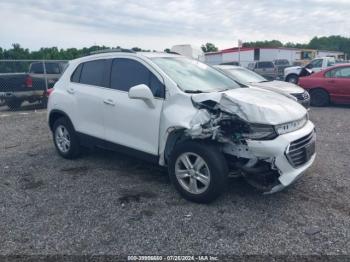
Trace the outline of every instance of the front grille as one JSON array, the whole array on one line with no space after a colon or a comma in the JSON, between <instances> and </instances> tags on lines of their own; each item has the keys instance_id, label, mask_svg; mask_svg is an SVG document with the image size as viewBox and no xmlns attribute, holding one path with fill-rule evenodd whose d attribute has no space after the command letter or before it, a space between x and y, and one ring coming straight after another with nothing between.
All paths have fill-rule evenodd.
<instances>
[{"instance_id":1,"label":"front grille","mask_svg":"<svg viewBox=\"0 0 350 262\"><path fill-rule=\"evenodd\" d=\"M297 93L291 95L295 96L298 100L305 100L309 99L309 95L307 91L306 91L302 93Z\"/></svg>"},{"instance_id":2,"label":"front grille","mask_svg":"<svg viewBox=\"0 0 350 262\"><path fill-rule=\"evenodd\" d=\"M315 152L315 133L314 131L309 134L299 139L292 142L289 147L286 154L288 160L293 167L298 167L308 162L314 154Z\"/></svg>"}]
</instances>

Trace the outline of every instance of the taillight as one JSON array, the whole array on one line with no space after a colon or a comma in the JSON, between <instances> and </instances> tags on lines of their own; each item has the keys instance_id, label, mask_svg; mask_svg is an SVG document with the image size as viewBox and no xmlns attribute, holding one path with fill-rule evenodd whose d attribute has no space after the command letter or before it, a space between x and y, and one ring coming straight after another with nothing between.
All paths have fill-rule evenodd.
<instances>
[{"instance_id":1,"label":"taillight","mask_svg":"<svg viewBox=\"0 0 350 262\"><path fill-rule=\"evenodd\" d=\"M54 89L52 88L51 88L47 90L45 94L48 98L49 97L51 93L52 93Z\"/></svg>"},{"instance_id":2,"label":"taillight","mask_svg":"<svg viewBox=\"0 0 350 262\"><path fill-rule=\"evenodd\" d=\"M25 83L26 87L31 88L33 87L33 82L31 77L29 76L27 76L26 80L25 78Z\"/></svg>"}]
</instances>

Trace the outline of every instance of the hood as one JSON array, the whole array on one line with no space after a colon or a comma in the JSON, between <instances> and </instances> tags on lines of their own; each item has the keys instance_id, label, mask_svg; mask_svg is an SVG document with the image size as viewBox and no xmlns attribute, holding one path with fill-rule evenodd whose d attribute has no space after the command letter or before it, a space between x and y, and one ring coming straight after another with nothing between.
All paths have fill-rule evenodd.
<instances>
[{"instance_id":1,"label":"hood","mask_svg":"<svg viewBox=\"0 0 350 262\"><path fill-rule=\"evenodd\" d=\"M195 102L200 103L207 101L212 101L216 102L221 110L238 116L246 121L252 123L256 123L274 125L285 123L303 118L307 112L303 106L292 100L282 95L270 91L252 88L238 88L224 92L202 93L193 95L191 99Z\"/></svg>"},{"instance_id":2,"label":"hood","mask_svg":"<svg viewBox=\"0 0 350 262\"><path fill-rule=\"evenodd\" d=\"M250 85L261 88L265 89L279 93L295 94L298 93L304 93L304 89L292 83L287 82L283 81L279 81L275 80L275 81L264 82L252 83Z\"/></svg>"},{"instance_id":3,"label":"hood","mask_svg":"<svg viewBox=\"0 0 350 262\"><path fill-rule=\"evenodd\" d=\"M302 69L302 67L300 66L294 66L292 67L288 67L284 69L285 72L294 71L298 71Z\"/></svg>"}]
</instances>

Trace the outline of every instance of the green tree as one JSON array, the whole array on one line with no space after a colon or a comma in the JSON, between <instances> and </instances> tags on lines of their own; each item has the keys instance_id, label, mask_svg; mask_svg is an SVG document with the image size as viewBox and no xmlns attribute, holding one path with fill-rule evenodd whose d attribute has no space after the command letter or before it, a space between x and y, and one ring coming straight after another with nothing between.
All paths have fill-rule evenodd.
<instances>
[{"instance_id":1,"label":"green tree","mask_svg":"<svg viewBox=\"0 0 350 262\"><path fill-rule=\"evenodd\" d=\"M279 47L283 47L283 43L278 40L267 40L263 41L247 42L243 43L243 47L271 47L275 48Z\"/></svg>"},{"instance_id":2,"label":"green tree","mask_svg":"<svg viewBox=\"0 0 350 262\"><path fill-rule=\"evenodd\" d=\"M208 52L214 52L218 51L218 49L214 44L210 43L206 43L206 44L201 46L201 47L203 51L203 52L207 53Z\"/></svg>"}]
</instances>

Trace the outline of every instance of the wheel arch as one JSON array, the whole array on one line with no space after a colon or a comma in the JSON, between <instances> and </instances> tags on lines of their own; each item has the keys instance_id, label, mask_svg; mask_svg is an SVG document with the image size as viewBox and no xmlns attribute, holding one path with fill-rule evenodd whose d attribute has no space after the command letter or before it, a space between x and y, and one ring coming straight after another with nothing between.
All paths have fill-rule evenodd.
<instances>
[{"instance_id":1,"label":"wheel arch","mask_svg":"<svg viewBox=\"0 0 350 262\"><path fill-rule=\"evenodd\" d=\"M297 76L295 77L299 78L299 75L295 73L289 73L285 78L286 81L288 81L288 79L292 76Z\"/></svg>"},{"instance_id":2,"label":"wheel arch","mask_svg":"<svg viewBox=\"0 0 350 262\"><path fill-rule=\"evenodd\" d=\"M50 130L53 131L53 127L56 120L62 117L63 117L67 118L72 125L74 129L75 129L73 124L71 120L67 114L64 111L55 109L51 111L49 115L49 121L48 119Z\"/></svg>"},{"instance_id":3,"label":"wheel arch","mask_svg":"<svg viewBox=\"0 0 350 262\"><path fill-rule=\"evenodd\" d=\"M171 155L177 144L187 141L196 141L202 143L204 143L220 145L220 143L214 140L208 139L194 139L186 134L185 132L186 128L182 128L180 129L175 129L171 131L167 137L167 140L165 146L164 151L162 155L160 163L163 165L167 166Z\"/></svg>"}]
</instances>

